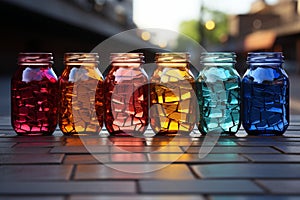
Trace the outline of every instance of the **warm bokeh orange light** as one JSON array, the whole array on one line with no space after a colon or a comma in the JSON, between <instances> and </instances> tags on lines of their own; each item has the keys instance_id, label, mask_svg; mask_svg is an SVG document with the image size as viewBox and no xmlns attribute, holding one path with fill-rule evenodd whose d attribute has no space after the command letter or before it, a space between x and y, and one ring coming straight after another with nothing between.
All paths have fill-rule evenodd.
<instances>
[{"instance_id":1,"label":"warm bokeh orange light","mask_svg":"<svg viewBox=\"0 0 300 200\"><path fill-rule=\"evenodd\" d=\"M149 32L145 31L143 33L142 31L141 38L145 41L146 41L150 40L151 36L151 34Z\"/></svg>"},{"instance_id":2,"label":"warm bokeh orange light","mask_svg":"<svg viewBox=\"0 0 300 200\"><path fill-rule=\"evenodd\" d=\"M207 21L205 24L205 28L208 30L213 30L215 27L215 22L211 20Z\"/></svg>"}]
</instances>

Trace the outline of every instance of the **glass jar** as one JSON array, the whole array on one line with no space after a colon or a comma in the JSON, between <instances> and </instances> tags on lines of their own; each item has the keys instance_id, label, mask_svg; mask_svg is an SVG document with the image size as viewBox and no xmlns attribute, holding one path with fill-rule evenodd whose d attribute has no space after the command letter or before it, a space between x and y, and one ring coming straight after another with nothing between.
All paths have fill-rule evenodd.
<instances>
[{"instance_id":1,"label":"glass jar","mask_svg":"<svg viewBox=\"0 0 300 200\"><path fill-rule=\"evenodd\" d=\"M66 135L99 135L103 125L103 113L104 109L103 90L103 78L98 68L99 62L99 57L97 53L66 53L64 57L65 68L59 80L60 91L59 118L59 125L62 132Z\"/></svg>"},{"instance_id":2,"label":"glass jar","mask_svg":"<svg viewBox=\"0 0 300 200\"><path fill-rule=\"evenodd\" d=\"M149 106L148 99L149 88L147 75L142 67L144 57L142 53L111 53L111 69L106 76L104 84L105 88L105 124L107 129L111 136L142 136L148 125L148 110Z\"/></svg>"},{"instance_id":3,"label":"glass jar","mask_svg":"<svg viewBox=\"0 0 300 200\"><path fill-rule=\"evenodd\" d=\"M248 53L248 57L247 60L249 67L244 76L242 82L242 89L243 107L242 111L243 123L244 128L249 135L282 135L286 130L289 124L289 80L287 75L283 68L283 57L281 52L258 52L256 53Z\"/></svg>"},{"instance_id":4,"label":"glass jar","mask_svg":"<svg viewBox=\"0 0 300 200\"><path fill-rule=\"evenodd\" d=\"M11 118L12 126L16 133L20 135L50 135L55 131L57 124L58 82L57 77L52 68L53 64L53 58L52 53L20 53L18 57L18 69L14 75L11 82Z\"/></svg>"},{"instance_id":5,"label":"glass jar","mask_svg":"<svg viewBox=\"0 0 300 200\"><path fill-rule=\"evenodd\" d=\"M235 68L236 58L235 53L225 52L212 52L210 53L202 53L201 58L201 64L203 68L196 80L197 93L200 115L198 126L199 130L202 134L213 133L219 133L222 135L233 135L238 131L241 123L240 116L240 88L241 80L239 75Z\"/></svg>"},{"instance_id":6,"label":"glass jar","mask_svg":"<svg viewBox=\"0 0 300 200\"><path fill-rule=\"evenodd\" d=\"M195 108L196 103L195 84L193 76L190 70L189 63L190 54L186 53L157 53L155 58L157 67L151 79L150 98L151 105L150 110L150 123L153 130L156 134L161 135L189 134L193 129L195 125L197 112Z\"/></svg>"}]
</instances>

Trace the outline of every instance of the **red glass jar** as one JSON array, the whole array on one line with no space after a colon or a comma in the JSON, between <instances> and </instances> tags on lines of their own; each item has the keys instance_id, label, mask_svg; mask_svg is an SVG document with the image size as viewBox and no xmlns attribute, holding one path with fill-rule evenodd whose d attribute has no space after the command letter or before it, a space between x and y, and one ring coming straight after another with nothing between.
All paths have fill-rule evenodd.
<instances>
[{"instance_id":1,"label":"red glass jar","mask_svg":"<svg viewBox=\"0 0 300 200\"><path fill-rule=\"evenodd\" d=\"M97 53L66 53L64 57L65 68L59 80L60 95L59 106L59 126L62 132L66 135L98 135L102 129L103 123L103 114L104 110L103 101L103 78L98 68L99 62L99 57Z\"/></svg>"},{"instance_id":2,"label":"red glass jar","mask_svg":"<svg viewBox=\"0 0 300 200\"><path fill-rule=\"evenodd\" d=\"M52 53L20 53L18 59L18 65L19 67L12 79L11 86L11 119L12 125L17 134L22 135L50 135L55 131L57 124L58 84L58 79L52 68L53 64L53 58Z\"/></svg>"},{"instance_id":3,"label":"red glass jar","mask_svg":"<svg viewBox=\"0 0 300 200\"><path fill-rule=\"evenodd\" d=\"M104 83L105 93L105 124L108 131L112 136L116 135L121 136L142 136L148 125L148 98L149 88L147 75L141 67L144 62L143 59L144 57L142 53L113 53L111 56L111 65L112 67L105 79Z\"/></svg>"}]
</instances>

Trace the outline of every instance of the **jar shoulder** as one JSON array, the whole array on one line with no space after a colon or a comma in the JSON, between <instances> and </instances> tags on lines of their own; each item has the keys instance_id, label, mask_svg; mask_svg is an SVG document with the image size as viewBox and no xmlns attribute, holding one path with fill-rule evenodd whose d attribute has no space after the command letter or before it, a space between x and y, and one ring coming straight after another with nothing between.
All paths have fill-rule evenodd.
<instances>
[{"instance_id":1,"label":"jar shoulder","mask_svg":"<svg viewBox=\"0 0 300 200\"><path fill-rule=\"evenodd\" d=\"M241 77L240 76L235 68L231 66L226 67L226 66L223 67L217 66L213 67L206 67L202 70L200 71L198 76L195 80L199 82L204 81L210 82L221 81L234 81L239 82L241 81Z\"/></svg>"},{"instance_id":2,"label":"jar shoulder","mask_svg":"<svg viewBox=\"0 0 300 200\"><path fill-rule=\"evenodd\" d=\"M144 82L148 82L148 78L147 74L144 69L140 67L138 68L130 68L116 67L112 67L110 71L108 73L105 78L105 80L111 80L120 81L118 82L125 80L139 80Z\"/></svg>"},{"instance_id":3,"label":"jar shoulder","mask_svg":"<svg viewBox=\"0 0 300 200\"><path fill-rule=\"evenodd\" d=\"M100 71L97 67L90 67L90 68L74 66L66 66L60 78L62 80L72 82L80 81L93 80L104 80L102 75Z\"/></svg>"},{"instance_id":4,"label":"jar shoulder","mask_svg":"<svg viewBox=\"0 0 300 200\"><path fill-rule=\"evenodd\" d=\"M167 76L168 78L168 80L176 79L181 80L187 80L194 81L195 78L194 77L191 71L187 68L169 68L166 67L162 68L158 68L156 69L151 77L151 81L154 82L158 82L166 79Z\"/></svg>"},{"instance_id":5,"label":"jar shoulder","mask_svg":"<svg viewBox=\"0 0 300 200\"><path fill-rule=\"evenodd\" d=\"M278 81L282 82L289 83L289 79L287 74L283 68L278 68L258 67L253 69L252 68L248 69L244 75L243 78L242 82L264 83L267 82L278 82Z\"/></svg>"},{"instance_id":6,"label":"jar shoulder","mask_svg":"<svg viewBox=\"0 0 300 200\"><path fill-rule=\"evenodd\" d=\"M29 67L19 67L19 68L15 73L12 79L12 81L20 81L24 82L39 81L49 81L54 83L58 81L58 80L57 76L52 67L33 67L27 66Z\"/></svg>"}]
</instances>

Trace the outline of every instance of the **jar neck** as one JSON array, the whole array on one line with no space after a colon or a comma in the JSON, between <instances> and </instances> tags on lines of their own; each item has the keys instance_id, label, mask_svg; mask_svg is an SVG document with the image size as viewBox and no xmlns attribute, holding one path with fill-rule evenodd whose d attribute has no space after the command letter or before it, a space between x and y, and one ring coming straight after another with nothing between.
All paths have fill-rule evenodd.
<instances>
[{"instance_id":1,"label":"jar neck","mask_svg":"<svg viewBox=\"0 0 300 200\"><path fill-rule=\"evenodd\" d=\"M201 60L200 63L206 66L223 66L234 67L234 66L236 62L236 54L232 52L205 52L207 53L202 53L200 59Z\"/></svg>"},{"instance_id":2,"label":"jar neck","mask_svg":"<svg viewBox=\"0 0 300 200\"><path fill-rule=\"evenodd\" d=\"M281 52L250 52L252 53L248 53L247 62L250 67L250 68L259 66L262 67L271 67L275 68L282 67L283 61L284 63L284 58Z\"/></svg>"},{"instance_id":3,"label":"jar neck","mask_svg":"<svg viewBox=\"0 0 300 200\"><path fill-rule=\"evenodd\" d=\"M44 67L52 66L53 62L53 58L52 53L19 53L18 58L18 64L22 66L22 65L29 66L29 65L32 67L37 66L35 67L46 66Z\"/></svg>"},{"instance_id":4,"label":"jar neck","mask_svg":"<svg viewBox=\"0 0 300 200\"><path fill-rule=\"evenodd\" d=\"M99 58L98 53L65 53L64 58L64 62L66 65L83 66L89 67L94 67L98 65L99 63Z\"/></svg>"},{"instance_id":5,"label":"jar neck","mask_svg":"<svg viewBox=\"0 0 300 200\"><path fill-rule=\"evenodd\" d=\"M139 68L144 62L144 58L143 53L111 53L110 59L111 59L112 66L120 67Z\"/></svg>"},{"instance_id":6,"label":"jar neck","mask_svg":"<svg viewBox=\"0 0 300 200\"><path fill-rule=\"evenodd\" d=\"M156 53L155 60L156 64L161 67L166 67L181 68L185 68L189 69L190 58L190 54L185 52L171 52L167 53Z\"/></svg>"}]
</instances>

